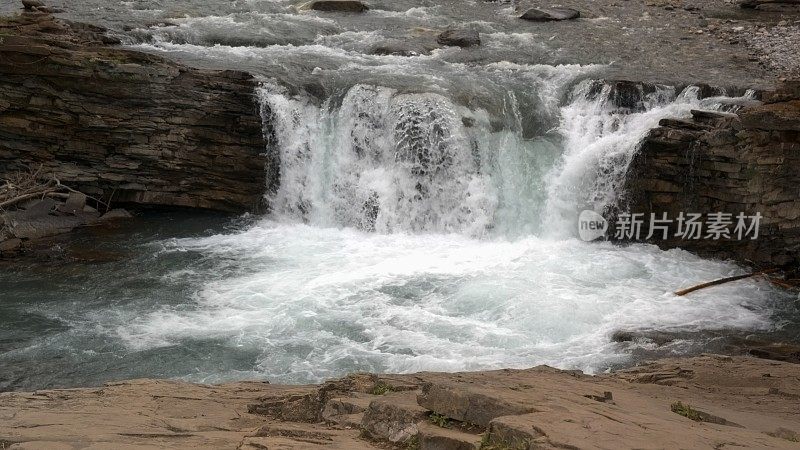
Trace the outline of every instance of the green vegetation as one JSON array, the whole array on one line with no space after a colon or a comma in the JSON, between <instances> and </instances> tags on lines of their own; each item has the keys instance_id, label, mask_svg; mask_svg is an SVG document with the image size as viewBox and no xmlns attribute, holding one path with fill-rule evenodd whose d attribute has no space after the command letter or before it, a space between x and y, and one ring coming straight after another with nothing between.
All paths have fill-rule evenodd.
<instances>
[{"instance_id":1,"label":"green vegetation","mask_svg":"<svg viewBox=\"0 0 800 450\"><path fill-rule=\"evenodd\" d=\"M685 405L680 402L676 402L671 405L671 411L684 417L691 419L691 420L701 422L702 420L702 414L688 405Z\"/></svg>"},{"instance_id":2,"label":"green vegetation","mask_svg":"<svg viewBox=\"0 0 800 450\"><path fill-rule=\"evenodd\" d=\"M390 385L383 381L378 381L375 385L370 392L373 395L384 395L390 392L394 392L394 388Z\"/></svg>"},{"instance_id":3,"label":"green vegetation","mask_svg":"<svg viewBox=\"0 0 800 450\"><path fill-rule=\"evenodd\" d=\"M442 428L449 428L451 424L450 425L450 420L448 417L434 412L428 417L431 423Z\"/></svg>"},{"instance_id":4,"label":"green vegetation","mask_svg":"<svg viewBox=\"0 0 800 450\"><path fill-rule=\"evenodd\" d=\"M419 450L420 446L419 435L415 435L409 439L406 443L405 448L405 450Z\"/></svg>"}]
</instances>

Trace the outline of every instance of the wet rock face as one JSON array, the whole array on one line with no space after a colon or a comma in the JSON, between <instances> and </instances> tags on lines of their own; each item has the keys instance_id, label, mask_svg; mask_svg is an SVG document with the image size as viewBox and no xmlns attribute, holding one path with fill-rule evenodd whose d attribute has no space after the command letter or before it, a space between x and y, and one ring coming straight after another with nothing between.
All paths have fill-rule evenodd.
<instances>
[{"instance_id":1,"label":"wet rock face","mask_svg":"<svg viewBox=\"0 0 800 450\"><path fill-rule=\"evenodd\" d=\"M682 239L673 237L653 242L665 248L679 247L706 256L732 259L761 267L796 265L800 260L800 141L800 98L789 83L782 91L764 94L765 104L745 107L736 115L694 111L691 120L662 120L659 127L651 132L632 162L625 188L630 198L629 210L649 216L654 212L658 218L664 213L674 219L681 213L732 213L735 227L737 214L744 212L747 216L762 214L758 238L733 239ZM669 236L674 236L676 231L674 223Z\"/></svg>"},{"instance_id":2,"label":"wet rock face","mask_svg":"<svg viewBox=\"0 0 800 450\"><path fill-rule=\"evenodd\" d=\"M442 45L451 46L456 46L464 48L480 45L481 43L480 37L477 31L465 29L449 29L441 33L437 38L437 42Z\"/></svg>"},{"instance_id":3,"label":"wet rock face","mask_svg":"<svg viewBox=\"0 0 800 450\"><path fill-rule=\"evenodd\" d=\"M104 46L115 42L98 27L59 20L41 13L25 13L16 18L0 20L0 136L0 176L34 167L89 195L112 201L203 208L227 211L252 210L260 205L265 187L266 162L262 123L254 96L256 83L250 75L241 72L197 70L173 63L156 56Z\"/></svg>"},{"instance_id":4,"label":"wet rock face","mask_svg":"<svg viewBox=\"0 0 800 450\"><path fill-rule=\"evenodd\" d=\"M313 10L331 12L363 12L369 9L368 5L360 1L354 0L318 0L310 3L309 8Z\"/></svg>"}]
</instances>

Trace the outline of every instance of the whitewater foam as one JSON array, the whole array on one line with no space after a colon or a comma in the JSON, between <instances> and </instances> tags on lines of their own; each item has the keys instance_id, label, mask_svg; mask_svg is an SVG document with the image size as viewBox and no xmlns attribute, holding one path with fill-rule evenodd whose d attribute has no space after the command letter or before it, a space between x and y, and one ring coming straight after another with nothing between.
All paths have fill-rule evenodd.
<instances>
[{"instance_id":1,"label":"whitewater foam","mask_svg":"<svg viewBox=\"0 0 800 450\"><path fill-rule=\"evenodd\" d=\"M182 309L165 308L119 325L118 336L132 348L140 350L179 343L191 339L222 339L232 345L260 349L259 370L266 379L294 382L317 381L351 371L408 372L423 370L472 370L505 367L525 367L542 363L597 372L628 358L609 338L613 330L654 328L671 330L764 329L770 326L765 305L771 291L751 282L698 293L690 302L664 292L703 279L738 273L742 270L729 263L706 261L679 250L664 252L648 244L620 248L609 244L588 244L575 240L554 241L530 237L517 240L495 239L476 240L459 234L383 234L296 224L282 224L267 220L241 233L197 239L179 239L166 243L171 251L192 251L214 259L235 256L248 273L209 281L197 293L195 304Z\"/></svg>"}]
</instances>

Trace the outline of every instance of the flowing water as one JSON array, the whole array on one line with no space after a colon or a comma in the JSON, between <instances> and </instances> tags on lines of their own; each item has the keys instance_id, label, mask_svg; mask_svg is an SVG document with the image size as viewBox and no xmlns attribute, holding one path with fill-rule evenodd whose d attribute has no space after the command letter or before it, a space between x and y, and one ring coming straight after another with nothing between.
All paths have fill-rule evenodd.
<instances>
[{"instance_id":1,"label":"flowing water","mask_svg":"<svg viewBox=\"0 0 800 450\"><path fill-rule=\"evenodd\" d=\"M182 12L167 11L144 1L85 3L71 17L102 22L116 30L132 48L162 54L198 65L249 70L262 80L256 93L269 142L265 152L279 160L280 183L265 191L273 210L267 216L231 219L202 215L148 216L130 233L103 238L86 231L71 243L120 256L102 262L33 266L0 272L0 390L83 385L130 377L174 377L207 382L252 378L281 382L313 382L355 371L473 370L546 364L595 372L633 362L632 349L610 341L615 330L662 330L686 336L662 351L684 354L712 348L718 336L753 333L792 335L798 329L786 295L752 279L678 298L668 292L699 282L744 272L732 263L702 259L680 250L661 251L656 246L582 242L577 237L577 214L585 208L601 211L619 203L626 170L642 138L665 117L688 117L691 109L730 109L728 96L700 98L700 89L653 86L624 99L600 79L608 65L530 64L541 54L557 53L541 36L516 29L507 6L495 5L491 13L464 12L444 2L394 2L358 18L296 10L288 1L253 1L187 3ZM423 48L431 42L427 28L468 17L485 41L480 50L439 49L410 57L370 55L373 43L396 38ZM174 26L146 27L149 20L170 21Z\"/></svg>"}]
</instances>

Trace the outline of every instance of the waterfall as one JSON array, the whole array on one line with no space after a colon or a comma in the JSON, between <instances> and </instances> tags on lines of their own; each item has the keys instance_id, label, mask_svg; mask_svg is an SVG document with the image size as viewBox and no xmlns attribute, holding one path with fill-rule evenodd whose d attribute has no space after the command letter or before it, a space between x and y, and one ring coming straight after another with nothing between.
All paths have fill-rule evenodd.
<instances>
[{"instance_id":1,"label":"waterfall","mask_svg":"<svg viewBox=\"0 0 800 450\"><path fill-rule=\"evenodd\" d=\"M547 198L542 226L543 234L550 237L573 236L579 213L587 209L603 214L619 208L624 197L623 187L629 166L647 134L664 118L690 118L692 109L736 111L741 103L753 99L755 92L749 91L739 98L726 97L723 90L718 89L719 96L703 97L700 87L690 86L677 93L674 87L623 82L605 83L594 81L585 81L576 86L567 105L562 108L559 132L563 139L563 156L547 175Z\"/></svg>"},{"instance_id":2,"label":"waterfall","mask_svg":"<svg viewBox=\"0 0 800 450\"><path fill-rule=\"evenodd\" d=\"M678 94L673 87L622 82L608 83L586 80L575 85L563 107L549 99L539 102L531 111L521 111L514 92L509 92L500 113L464 106L439 93L407 93L386 87L358 84L320 104L305 95L293 95L275 83L265 82L259 90L262 108L274 134L272 142L280 160L280 186L269 197L275 217L327 227L349 227L382 233L405 232L458 233L478 237L493 233L509 236L538 235L560 238L573 236L578 213L585 208L603 213L618 203L627 169L644 136L664 117L688 117L692 108L720 109L724 103L717 97L701 100L699 87L688 87ZM522 124L541 116L561 117L552 131L525 138Z\"/></svg>"},{"instance_id":3,"label":"waterfall","mask_svg":"<svg viewBox=\"0 0 800 450\"><path fill-rule=\"evenodd\" d=\"M472 111L456 104L439 94L401 93L389 88L361 85L352 86L336 106L329 102L317 107L307 98L287 96L286 92L274 85L265 84L260 91L261 100L267 103L281 162L281 185L270 200L277 215L301 220L320 226L345 226L386 233L400 231L425 232L451 232L481 235L493 225L498 206L497 186L492 181L492 161L495 157L479 136L491 133L488 115L483 111Z\"/></svg>"}]
</instances>

